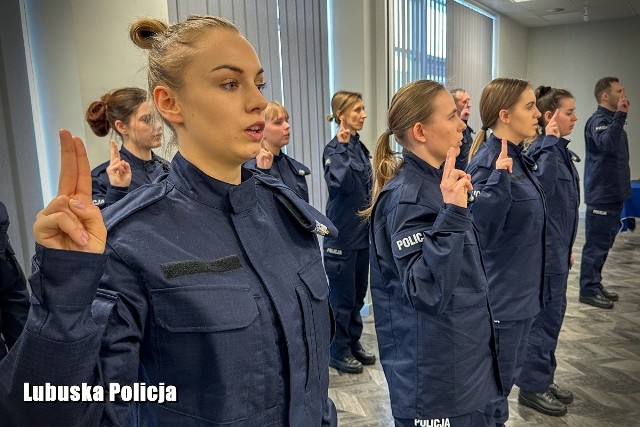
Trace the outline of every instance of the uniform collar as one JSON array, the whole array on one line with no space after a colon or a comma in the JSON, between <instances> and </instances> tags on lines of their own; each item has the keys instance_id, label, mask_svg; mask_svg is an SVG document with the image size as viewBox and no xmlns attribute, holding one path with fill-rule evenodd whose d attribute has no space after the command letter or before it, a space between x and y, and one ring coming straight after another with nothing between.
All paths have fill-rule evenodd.
<instances>
[{"instance_id":1,"label":"uniform collar","mask_svg":"<svg viewBox=\"0 0 640 427\"><path fill-rule=\"evenodd\" d=\"M246 198L245 203L255 203L255 184L253 174L254 173L245 168L241 168L242 182L238 185L234 185L226 183L211 177L206 174L184 158L178 151L173 158L169 174L167 180L172 184L180 191L189 197L203 204L222 210L230 212L234 210L230 201L230 191L234 192L241 191Z\"/></svg>"},{"instance_id":2,"label":"uniform collar","mask_svg":"<svg viewBox=\"0 0 640 427\"><path fill-rule=\"evenodd\" d=\"M154 153L152 153L152 159L147 161L148 160L143 160L139 158L127 150L123 144L120 150L120 155L122 159L127 161L131 166L132 168L144 170L146 165L157 161Z\"/></svg>"},{"instance_id":3,"label":"uniform collar","mask_svg":"<svg viewBox=\"0 0 640 427\"><path fill-rule=\"evenodd\" d=\"M442 177L442 170L435 168L423 160L413 153L407 150L403 150L403 160L406 165L411 168L419 174L429 180L435 182L440 182Z\"/></svg>"},{"instance_id":4,"label":"uniform collar","mask_svg":"<svg viewBox=\"0 0 640 427\"><path fill-rule=\"evenodd\" d=\"M509 140L507 146L508 150L508 154L515 157L520 156L523 151L524 143L517 145ZM492 134L487 142L493 145L497 146L497 151L500 152L501 150L501 143L502 145L501 139L496 136Z\"/></svg>"},{"instance_id":5,"label":"uniform collar","mask_svg":"<svg viewBox=\"0 0 640 427\"><path fill-rule=\"evenodd\" d=\"M609 116L613 116L615 113L615 111L612 111L606 108L599 105L598 106L596 112Z\"/></svg>"}]
</instances>

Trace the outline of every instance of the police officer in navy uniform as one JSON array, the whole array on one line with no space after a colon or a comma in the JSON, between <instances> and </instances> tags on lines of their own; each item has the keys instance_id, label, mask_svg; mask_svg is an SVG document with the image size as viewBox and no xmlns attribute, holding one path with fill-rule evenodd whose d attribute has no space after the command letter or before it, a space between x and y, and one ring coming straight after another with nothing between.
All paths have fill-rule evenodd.
<instances>
[{"instance_id":1,"label":"police officer in navy uniform","mask_svg":"<svg viewBox=\"0 0 640 427\"><path fill-rule=\"evenodd\" d=\"M456 169L465 170L468 163L469 150L473 142L473 136L476 132L467 124L470 117L471 99L469 94L463 88L457 88L450 91L450 92L454 99L457 110L457 114L462 120L465 123L466 127L463 132L462 146L461 147L460 152L456 159Z\"/></svg>"},{"instance_id":2,"label":"police officer in navy uniform","mask_svg":"<svg viewBox=\"0 0 640 427\"><path fill-rule=\"evenodd\" d=\"M61 130L62 163L58 197L39 213L34 229L37 245L35 263L38 271L30 277L35 299L24 333L0 366L0 417L4 426L60 425L69 426L108 425L183 426L336 426L336 410L328 396L328 351L331 335L328 287L316 234L337 234L332 224L277 179L243 169L242 164L258 153L263 129L263 71L253 48L233 24L221 18L194 16L170 27L154 18L138 19L130 31L137 45L150 49L150 83L159 112L176 134L179 148L168 175L136 191L103 213L92 205L89 166L82 140ZM160 404L148 400L133 404L120 399L97 402L24 402L23 383L46 384L130 385L134 383L174 385L178 399ZM176 48L188 42L189 50Z\"/></svg>"},{"instance_id":3,"label":"police officer in navy uniform","mask_svg":"<svg viewBox=\"0 0 640 427\"><path fill-rule=\"evenodd\" d=\"M361 373L364 365L374 364L376 359L374 354L363 348L360 342L363 327L360 312L364 304L369 278L369 239L366 220L359 213L370 204L371 184L371 167L368 150L360 140L359 133L367 116L361 94L353 92L339 91L332 97L332 107L333 115L328 118L337 122L339 126L337 134L326 146L323 153L324 175L329 193L329 198L326 209L327 216L340 232L337 237L324 238L323 249L325 270L329 280L331 305L335 314L336 332L331 345L330 366L343 372L352 373Z\"/></svg>"},{"instance_id":4,"label":"police officer in navy uniform","mask_svg":"<svg viewBox=\"0 0 640 427\"><path fill-rule=\"evenodd\" d=\"M307 202L309 202L308 188L306 178L311 173L308 167L292 158L282 151L282 148L289 144L290 135L289 114L285 107L275 101L270 101L265 110L265 125L262 148L257 157L245 163L245 168L256 169L273 176L281 181Z\"/></svg>"},{"instance_id":5,"label":"police officer in navy uniform","mask_svg":"<svg viewBox=\"0 0 640 427\"><path fill-rule=\"evenodd\" d=\"M572 247L577 233L580 198L578 173L574 164L578 157L568 149L569 142L565 137L571 133L577 120L575 112L575 100L569 91L540 85L536 90L536 105L542 115L539 119L539 127L545 131L527 148L527 153L536 163L538 167L534 172L540 182L555 180L545 184L547 200L547 219L545 257L544 300L542 309L534 321L528 340L526 358L516 383L520 389L518 399L520 403L548 415L561 416L567 412L566 404L573 402L573 392L562 388L554 382L554 374L557 366L555 352L567 304L566 294L569 270L573 264ZM555 155L544 155L550 151Z\"/></svg>"},{"instance_id":6,"label":"police officer in navy uniform","mask_svg":"<svg viewBox=\"0 0 640 427\"><path fill-rule=\"evenodd\" d=\"M30 305L28 292L24 275L9 241L7 232L10 222L6 207L0 200L0 360L6 356L8 350L10 350L22 332L26 321Z\"/></svg>"},{"instance_id":7,"label":"police officer in navy uniform","mask_svg":"<svg viewBox=\"0 0 640 427\"><path fill-rule=\"evenodd\" d=\"M594 91L598 106L596 111L585 124L585 141L586 151L584 184L585 200L587 205L585 223L585 242L582 253L580 277L580 292L579 301L599 308L612 309L619 295L603 286L601 273L620 226L619 218L624 201L631 198L631 193L628 138L624 127L629 109L630 103L624 92L624 88L616 77L604 77L597 82Z\"/></svg>"},{"instance_id":8,"label":"police officer in navy uniform","mask_svg":"<svg viewBox=\"0 0 640 427\"><path fill-rule=\"evenodd\" d=\"M150 184L160 175L167 172L169 164L151 150L160 147L162 142L162 123L154 114L152 105L143 89L137 88L121 88L105 94L99 100L92 103L86 111L86 119L96 136L105 136L112 129L122 141L122 146L119 152L115 141L110 141L111 151L110 161L101 164L92 170L92 181L93 203L103 209L121 199L129 192L143 185Z\"/></svg>"},{"instance_id":9,"label":"police officer in navy uniform","mask_svg":"<svg viewBox=\"0 0 640 427\"><path fill-rule=\"evenodd\" d=\"M371 209L371 286L380 357L389 389L392 410L396 426L432 425L461 427L495 426L493 401L498 397L499 380L486 277L476 235L467 203L471 187L470 176L454 167L465 125L456 115L455 104L443 85L429 80L419 80L401 87L391 101L388 117L389 130L379 137L374 157L375 183ZM389 146L391 133L404 149L401 163ZM497 167L507 168L512 160L504 155ZM495 194L508 204L509 191Z\"/></svg>"},{"instance_id":10,"label":"police officer in navy uniform","mask_svg":"<svg viewBox=\"0 0 640 427\"><path fill-rule=\"evenodd\" d=\"M505 423L509 415L507 398L524 361L527 341L533 320L541 308L544 259L546 216L546 204L543 188L534 175L538 165L523 152L523 141L537 134L538 119L541 115L536 106L535 94L528 82L517 79L498 78L489 83L483 91L479 105L483 127L478 133L470 152L468 171L472 178L474 200L470 207L480 238L481 253L487 273L490 305L493 313L503 394L497 399L496 422L499 426ZM505 156L514 160L509 171L497 170L497 160ZM505 202L495 195L505 193L510 194L510 201ZM487 129L492 129L493 133L486 139ZM551 167L549 173L555 176ZM544 153L551 156L555 153Z\"/></svg>"}]
</instances>

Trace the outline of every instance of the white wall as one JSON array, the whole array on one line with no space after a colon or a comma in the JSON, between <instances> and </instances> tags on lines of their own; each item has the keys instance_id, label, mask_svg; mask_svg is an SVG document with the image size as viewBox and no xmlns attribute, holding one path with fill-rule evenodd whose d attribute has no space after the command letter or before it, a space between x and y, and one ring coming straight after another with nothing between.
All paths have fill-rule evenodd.
<instances>
[{"instance_id":1,"label":"white wall","mask_svg":"<svg viewBox=\"0 0 640 427\"><path fill-rule=\"evenodd\" d=\"M147 90L146 58L147 52L138 48L130 41L128 29L130 24L136 17L148 16L168 20L167 0L71 0L75 35L79 81L80 99L83 115L91 102L98 100L104 93L117 88L128 86L135 86ZM84 132L91 166L94 167L108 159L109 154L108 137L97 137L84 120Z\"/></svg>"},{"instance_id":2,"label":"white wall","mask_svg":"<svg viewBox=\"0 0 640 427\"><path fill-rule=\"evenodd\" d=\"M589 116L595 111L597 105L593 94L595 83L599 78L610 75L619 77L632 103L625 128L629 137L631 174L632 179L640 179L640 96L640 81L637 77L640 69L640 17L627 19L591 22L531 29L529 33L529 44L527 60L527 78L534 87L541 84L569 89L576 99L578 122L571 136L570 148L584 159L584 125ZM583 178L584 161L577 166ZM586 209L583 203L580 210Z\"/></svg>"},{"instance_id":3,"label":"white wall","mask_svg":"<svg viewBox=\"0 0 640 427\"><path fill-rule=\"evenodd\" d=\"M333 50L333 91L346 90L362 93L366 111L368 116L361 134L361 139L369 149L373 150L377 137L386 127L387 89L386 77L387 71L386 59L387 55L386 25L385 18L386 0L333 0L331 15L333 32L330 36Z\"/></svg>"},{"instance_id":4,"label":"white wall","mask_svg":"<svg viewBox=\"0 0 640 427\"><path fill-rule=\"evenodd\" d=\"M497 77L526 78L527 72L527 62L528 28L520 24L505 16L499 15L497 21ZM478 101L480 96L477 96Z\"/></svg>"}]
</instances>

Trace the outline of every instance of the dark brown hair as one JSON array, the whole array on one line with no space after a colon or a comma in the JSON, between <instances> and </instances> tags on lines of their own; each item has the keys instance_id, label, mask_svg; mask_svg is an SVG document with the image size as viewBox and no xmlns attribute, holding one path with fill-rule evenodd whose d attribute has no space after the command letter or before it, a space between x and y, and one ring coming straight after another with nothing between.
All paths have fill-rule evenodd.
<instances>
[{"instance_id":1,"label":"dark brown hair","mask_svg":"<svg viewBox=\"0 0 640 427\"><path fill-rule=\"evenodd\" d=\"M127 124L132 114L134 114L138 107L148 99L146 91L142 89L133 87L128 87L111 91L105 94L97 101L92 102L89 106L86 112L85 117L93 132L98 136L106 136L112 128L122 139L122 135L117 130L114 123L119 120L124 123Z\"/></svg>"},{"instance_id":2,"label":"dark brown hair","mask_svg":"<svg viewBox=\"0 0 640 427\"><path fill-rule=\"evenodd\" d=\"M594 94L597 101L599 104L601 101L601 95L605 92L610 93L611 87L611 83L620 81L617 77L604 77L597 81L596 86L595 84Z\"/></svg>"},{"instance_id":3,"label":"dark brown hair","mask_svg":"<svg viewBox=\"0 0 640 427\"><path fill-rule=\"evenodd\" d=\"M568 90L548 87L550 86L539 86L535 91L536 101L536 105L541 114L538 120L539 127L543 130L546 125L544 118L544 114L549 111L553 114L560 105L560 101L567 98L574 99L573 95Z\"/></svg>"}]
</instances>

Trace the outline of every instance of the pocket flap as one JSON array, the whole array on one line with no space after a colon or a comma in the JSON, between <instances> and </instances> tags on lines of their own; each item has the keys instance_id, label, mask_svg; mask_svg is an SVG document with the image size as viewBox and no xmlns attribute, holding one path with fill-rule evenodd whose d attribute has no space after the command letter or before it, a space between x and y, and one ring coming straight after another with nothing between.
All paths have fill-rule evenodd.
<instances>
[{"instance_id":1,"label":"pocket flap","mask_svg":"<svg viewBox=\"0 0 640 427\"><path fill-rule=\"evenodd\" d=\"M152 303L154 312L158 325L171 332L184 333L212 332L244 328L250 325L259 316L257 305L249 287L238 287L227 285L206 286L202 285L167 289L160 289L152 290Z\"/></svg>"},{"instance_id":2,"label":"pocket flap","mask_svg":"<svg viewBox=\"0 0 640 427\"><path fill-rule=\"evenodd\" d=\"M322 264L321 257L319 254L317 257L298 272L299 277L309 290L311 295L314 299L321 300L326 299L329 292L329 288L324 268Z\"/></svg>"}]
</instances>

